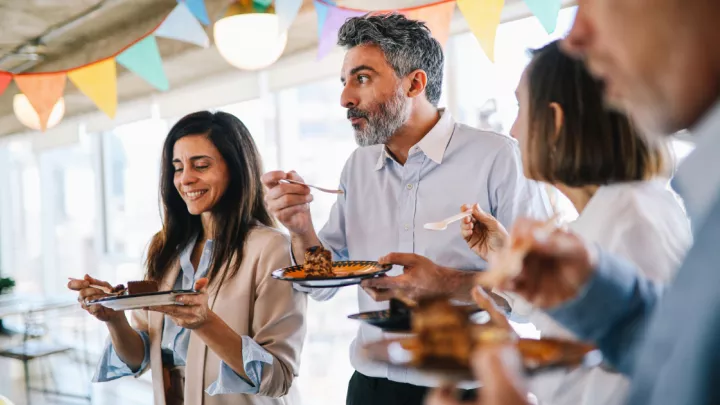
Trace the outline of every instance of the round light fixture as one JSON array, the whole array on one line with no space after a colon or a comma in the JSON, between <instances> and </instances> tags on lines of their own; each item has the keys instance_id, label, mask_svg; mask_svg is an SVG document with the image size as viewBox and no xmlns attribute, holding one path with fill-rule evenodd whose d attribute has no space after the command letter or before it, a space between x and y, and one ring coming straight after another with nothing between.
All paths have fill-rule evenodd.
<instances>
[{"instance_id":1,"label":"round light fixture","mask_svg":"<svg viewBox=\"0 0 720 405\"><path fill-rule=\"evenodd\" d=\"M258 70L271 65L282 55L287 43L287 31L279 33L279 19L271 6L263 12L257 12L250 1L245 0L240 3L234 3L230 5L224 17L215 23L213 29L215 45L223 58L232 65L238 68L246 70Z\"/></svg>"},{"instance_id":2,"label":"round light fixture","mask_svg":"<svg viewBox=\"0 0 720 405\"><path fill-rule=\"evenodd\" d=\"M23 125L35 130L42 130L39 116L25 95L21 93L14 95L13 104L13 109L16 116ZM65 111L64 97L60 97L54 106L50 114L46 127L47 130L57 125L63 118Z\"/></svg>"}]
</instances>

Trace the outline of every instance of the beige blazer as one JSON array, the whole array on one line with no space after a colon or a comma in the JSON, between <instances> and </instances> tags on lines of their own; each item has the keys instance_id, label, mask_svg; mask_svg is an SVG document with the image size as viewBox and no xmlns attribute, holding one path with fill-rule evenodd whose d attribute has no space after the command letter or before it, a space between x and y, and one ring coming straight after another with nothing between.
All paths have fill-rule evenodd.
<instances>
[{"instance_id":1,"label":"beige blazer","mask_svg":"<svg viewBox=\"0 0 720 405\"><path fill-rule=\"evenodd\" d=\"M220 359L192 332L186 362L184 396L186 405L261 405L300 404L299 395L293 382L298 373L301 352L306 332L305 317L307 303L305 294L294 291L290 283L273 279L271 271L290 265L290 245L285 236L277 230L264 226L259 226L250 231L245 243L244 255L236 277L225 281L219 292L214 281L209 284L209 307L239 335L246 335L252 338L273 356L272 365L264 364L260 387L258 395L234 394L209 396L204 390L218 378ZM163 383L163 371L161 359L161 344L163 325L163 313L135 310L132 315L133 325L136 329L148 331L151 346L149 365L152 375L155 405L166 405ZM161 281L160 290L171 290L181 268L177 262Z\"/></svg>"}]
</instances>

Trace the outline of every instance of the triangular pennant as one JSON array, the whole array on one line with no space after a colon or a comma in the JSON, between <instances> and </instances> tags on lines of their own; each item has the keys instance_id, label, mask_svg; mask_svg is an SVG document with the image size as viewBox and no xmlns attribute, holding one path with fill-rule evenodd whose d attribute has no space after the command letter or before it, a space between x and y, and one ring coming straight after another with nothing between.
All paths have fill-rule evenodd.
<instances>
[{"instance_id":1,"label":"triangular pennant","mask_svg":"<svg viewBox=\"0 0 720 405\"><path fill-rule=\"evenodd\" d=\"M317 17L317 29L318 39L322 36L324 24L327 18L328 13L330 8L330 6L322 2L318 1L314 1L315 8Z\"/></svg>"},{"instance_id":2,"label":"triangular pennant","mask_svg":"<svg viewBox=\"0 0 720 405\"><path fill-rule=\"evenodd\" d=\"M156 40L153 35L149 35L120 54L116 57L116 61L129 70L136 74L161 91L165 91L169 89L169 84L163 68L162 60L158 49Z\"/></svg>"},{"instance_id":3,"label":"triangular pennant","mask_svg":"<svg viewBox=\"0 0 720 405\"><path fill-rule=\"evenodd\" d=\"M117 87L116 64L114 58L110 58L100 62L73 70L68 73L68 77L78 89L91 99L97 106L102 111L111 118L115 117L117 105Z\"/></svg>"},{"instance_id":4,"label":"triangular pennant","mask_svg":"<svg viewBox=\"0 0 720 405\"><path fill-rule=\"evenodd\" d=\"M287 30L295 19L300 9L303 2L302 0L276 0L275 5L275 12L278 17L279 21L279 32L281 33Z\"/></svg>"},{"instance_id":5,"label":"triangular pennant","mask_svg":"<svg viewBox=\"0 0 720 405\"><path fill-rule=\"evenodd\" d=\"M458 7L463 14L468 24L490 61L494 63L494 48L497 29L500 23L501 15L505 0L457 0Z\"/></svg>"},{"instance_id":6,"label":"triangular pennant","mask_svg":"<svg viewBox=\"0 0 720 405\"><path fill-rule=\"evenodd\" d=\"M53 109L58 100L62 97L66 83L65 72L59 73L48 73L21 75L17 75L13 78L21 92L26 96L38 115L42 132L46 129L48 120Z\"/></svg>"},{"instance_id":7,"label":"triangular pennant","mask_svg":"<svg viewBox=\"0 0 720 405\"><path fill-rule=\"evenodd\" d=\"M209 25L210 21L206 9L204 0L177 0L179 3L184 1L187 7L191 12L201 23L205 25Z\"/></svg>"},{"instance_id":8,"label":"triangular pennant","mask_svg":"<svg viewBox=\"0 0 720 405\"><path fill-rule=\"evenodd\" d=\"M346 20L350 18L364 15L366 13L361 11L343 9L335 7L330 7L327 16L323 25L322 33L319 39L318 52L318 59L322 58L330 52L336 44L339 30Z\"/></svg>"},{"instance_id":9,"label":"triangular pennant","mask_svg":"<svg viewBox=\"0 0 720 405\"><path fill-rule=\"evenodd\" d=\"M403 13L410 19L424 21L431 32L434 38L438 40L443 47L447 41L450 33L450 27L455 7L455 2L445 2L433 6L417 8L409 10Z\"/></svg>"},{"instance_id":10,"label":"triangular pennant","mask_svg":"<svg viewBox=\"0 0 720 405\"><path fill-rule=\"evenodd\" d=\"M179 3L167 17L160 26L153 34L156 36L168 38L190 43L207 48L211 43L204 29L188 8L185 3Z\"/></svg>"},{"instance_id":11,"label":"triangular pennant","mask_svg":"<svg viewBox=\"0 0 720 405\"><path fill-rule=\"evenodd\" d=\"M540 21L547 33L552 33L556 30L558 15L561 8L561 0L525 0L525 2L531 11Z\"/></svg>"},{"instance_id":12,"label":"triangular pennant","mask_svg":"<svg viewBox=\"0 0 720 405\"><path fill-rule=\"evenodd\" d=\"M0 95L2 95L12 80L12 74L7 72L0 72Z\"/></svg>"}]
</instances>

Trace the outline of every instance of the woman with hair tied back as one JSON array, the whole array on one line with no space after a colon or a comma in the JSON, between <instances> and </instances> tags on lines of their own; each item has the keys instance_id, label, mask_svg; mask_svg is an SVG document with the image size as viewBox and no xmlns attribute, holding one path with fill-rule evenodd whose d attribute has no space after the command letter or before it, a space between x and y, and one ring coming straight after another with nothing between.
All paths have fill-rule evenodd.
<instances>
[{"instance_id":1,"label":"woman with hair tied back","mask_svg":"<svg viewBox=\"0 0 720 405\"><path fill-rule=\"evenodd\" d=\"M668 186L666 146L652 141L637 132L625 115L606 109L602 94L602 84L593 79L581 62L566 55L560 50L558 41L535 51L516 91L519 105L518 116L510 134L519 141L526 177L554 185L573 203L580 216L568 226L589 242L632 261L649 277L659 282L670 282L692 242L690 225L678 197ZM584 368L540 375L531 380L530 390L536 395L541 405L600 405L623 404L629 384L624 377L603 366L592 368ZM507 232L493 217L467 204L462 210L473 210L473 215L462 222L462 233L468 244L477 254L492 261L493 255L506 241ZM515 296L508 296L514 313L527 318L539 329L543 337L574 338L571 334L544 313Z\"/></svg>"},{"instance_id":2,"label":"woman with hair tied back","mask_svg":"<svg viewBox=\"0 0 720 405\"><path fill-rule=\"evenodd\" d=\"M273 228L274 223L264 206L260 156L249 132L239 119L227 113L197 112L184 117L170 130L163 148L160 188L164 227L153 238L148 249L146 278L158 282L161 290L197 289L200 295L178 295L179 305L158 306L132 311L132 327L124 314L98 305L87 306L84 301L102 297L104 293L90 285L111 286L87 275L84 280L71 280L68 287L78 291L82 307L107 325L110 338L93 381L100 382L131 375L138 376L149 367L152 372L155 405L298 404L299 400L293 381L298 372L300 355L305 333L306 298L289 284L272 278L271 271L290 265L289 242L281 232Z\"/></svg>"}]
</instances>

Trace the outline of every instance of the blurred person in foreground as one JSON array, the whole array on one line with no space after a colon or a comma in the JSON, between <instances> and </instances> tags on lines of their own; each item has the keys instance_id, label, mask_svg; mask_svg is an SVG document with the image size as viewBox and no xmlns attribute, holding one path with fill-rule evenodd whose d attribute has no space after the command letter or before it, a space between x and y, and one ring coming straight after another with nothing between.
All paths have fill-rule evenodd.
<instances>
[{"instance_id":1,"label":"blurred person in foreground","mask_svg":"<svg viewBox=\"0 0 720 405\"><path fill-rule=\"evenodd\" d=\"M576 20L564 44L566 51L584 59L591 72L605 83L605 100L626 111L647 133L669 135L686 128L696 139L696 148L680 167L672 184L683 198L693 225L694 243L671 285L666 288L643 275L635 265L609 253L572 232L558 229L548 232L535 220L517 220L510 234L528 248L519 274L503 283L502 289L518 294L534 305L546 309L551 316L582 339L595 342L612 365L631 379L628 403L632 405L720 404L720 353L716 339L720 332L720 295L716 292L720 281L720 166L716 158L720 153L720 48L718 44L718 22L720 18L720 2L708 0L579 0ZM523 403L520 399L506 404Z\"/></svg>"}]
</instances>

